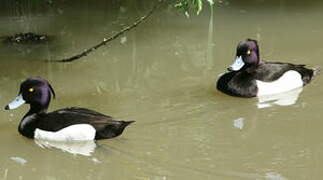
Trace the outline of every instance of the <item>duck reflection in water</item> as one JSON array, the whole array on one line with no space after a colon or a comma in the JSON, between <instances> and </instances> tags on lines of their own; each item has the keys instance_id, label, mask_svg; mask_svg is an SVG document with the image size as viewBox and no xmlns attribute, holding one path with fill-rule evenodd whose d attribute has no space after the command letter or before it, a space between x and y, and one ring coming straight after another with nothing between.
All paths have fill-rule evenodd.
<instances>
[{"instance_id":1,"label":"duck reflection in water","mask_svg":"<svg viewBox=\"0 0 323 180\"><path fill-rule=\"evenodd\" d=\"M263 96L259 96L258 99L257 107L260 108L266 108L271 107L276 105L283 106L288 106L292 105L296 103L301 92L302 92L303 88L302 87L284 93L269 95Z\"/></svg>"},{"instance_id":2,"label":"duck reflection in water","mask_svg":"<svg viewBox=\"0 0 323 180\"><path fill-rule=\"evenodd\" d=\"M38 139L34 139L35 143L42 148L47 148L51 149L52 148L61 150L64 152L70 153L74 155L76 155L91 156L93 152L94 154L95 149L97 146L95 142L96 141L76 141L72 142L60 141L50 141Z\"/></svg>"}]
</instances>

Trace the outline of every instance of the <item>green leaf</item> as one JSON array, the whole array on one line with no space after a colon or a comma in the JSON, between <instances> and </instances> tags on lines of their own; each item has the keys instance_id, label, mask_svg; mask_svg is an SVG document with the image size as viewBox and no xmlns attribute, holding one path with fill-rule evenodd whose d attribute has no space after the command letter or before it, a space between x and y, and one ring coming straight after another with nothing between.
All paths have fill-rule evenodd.
<instances>
[{"instance_id":1,"label":"green leaf","mask_svg":"<svg viewBox=\"0 0 323 180\"><path fill-rule=\"evenodd\" d=\"M177 3L173 6L176 8L182 8L183 6L182 2L178 2L180 3Z\"/></svg>"},{"instance_id":2,"label":"green leaf","mask_svg":"<svg viewBox=\"0 0 323 180\"><path fill-rule=\"evenodd\" d=\"M199 15L203 8L203 2L207 2L211 5L215 4L214 3L214 0L177 0L177 2L174 6L174 7L182 10L188 18L191 12L195 12L198 16Z\"/></svg>"},{"instance_id":3,"label":"green leaf","mask_svg":"<svg viewBox=\"0 0 323 180\"><path fill-rule=\"evenodd\" d=\"M214 5L214 1L212 0L207 0L210 5Z\"/></svg>"},{"instance_id":4,"label":"green leaf","mask_svg":"<svg viewBox=\"0 0 323 180\"><path fill-rule=\"evenodd\" d=\"M197 2L197 8L196 6L197 16L202 10L203 4L202 0L196 0Z\"/></svg>"}]
</instances>

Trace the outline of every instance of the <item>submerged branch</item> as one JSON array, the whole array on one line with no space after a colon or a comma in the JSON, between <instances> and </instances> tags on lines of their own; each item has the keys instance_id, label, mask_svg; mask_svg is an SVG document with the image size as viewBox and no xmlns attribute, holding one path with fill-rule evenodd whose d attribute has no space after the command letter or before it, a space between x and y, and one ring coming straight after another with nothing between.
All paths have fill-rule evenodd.
<instances>
[{"instance_id":1,"label":"submerged branch","mask_svg":"<svg viewBox=\"0 0 323 180\"><path fill-rule=\"evenodd\" d=\"M144 21L149 17L155 12L155 10L159 8L163 1L164 0L160 0L147 14L136 21L131 25L124 28L120 31L115 34L109 38L108 39L104 38L100 43L90 48L85 50L82 52L71 57L66 58L59 60L54 60L54 62L71 62L81 58L81 57L86 56L93 51L97 49L102 46L106 45L109 42L117 38L121 35L128 31L129 31L133 28L134 28Z\"/></svg>"}]
</instances>

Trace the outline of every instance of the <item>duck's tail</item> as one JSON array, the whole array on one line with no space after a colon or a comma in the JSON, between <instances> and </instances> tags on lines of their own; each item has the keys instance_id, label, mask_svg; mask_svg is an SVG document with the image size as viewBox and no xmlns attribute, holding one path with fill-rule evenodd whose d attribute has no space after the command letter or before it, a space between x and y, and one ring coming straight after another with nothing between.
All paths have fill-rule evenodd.
<instances>
[{"instance_id":1,"label":"duck's tail","mask_svg":"<svg viewBox=\"0 0 323 180\"><path fill-rule=\"evenodd\" d=\"M96 139L102 139L113 138L118 136L122 134L124 130L127 126L136 121L114 121L111 123L106 125L99 131L97 131L96 135Z\"/></svg>"},{"instance_id":2,"label":"duck's tail","mask_svg":"<svg viewBox=\"0 0 323 180\"><path fill-rule=\"evenodd\" d=\"M125 128L126 127L132 123L136 122L134 121L121 121L122 123L120 127L121 129L121 127Z\"/></svg>"},{"instance_id":3,"label":"duck's tail","mask_svg":"<svg viewBox=\"0 0 323 180\"><path fill-rule=\"evenodd\" d=\"M136 122L134 121L120 121L121 125L120 123L119 127L117 127L115 134L115 136L117 136L121 135L126 127L132 123Z\"/></svg>"}]
</instances>

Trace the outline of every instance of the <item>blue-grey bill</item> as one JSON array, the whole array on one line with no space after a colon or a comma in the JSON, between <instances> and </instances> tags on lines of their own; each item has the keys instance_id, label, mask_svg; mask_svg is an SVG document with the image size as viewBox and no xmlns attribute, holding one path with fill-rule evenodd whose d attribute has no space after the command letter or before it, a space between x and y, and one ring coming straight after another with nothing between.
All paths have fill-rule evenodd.
<instances>
[{"instance_id":1,"label":"blue-grey bill","mask_svg":"<svg viewBox=\"0 0 323 180\"><path fill-rule=\"evenodd\" d=\"M233 64L228 68L233 71L237 71L241 69L245 64L243 61L242 57L240 56L238 56L235 60Z\"/></svg>"},{"instance_id":2,"label":"blue-grey bill","mask_svg":"<svg viewBox=\"0 0 323 180\"><path fill-rule=\"evenodd\" d=\"M18 108L19 107L24 104L25 104L25 100L23 98L21 94L19 94L12 102L7 105L7 107L9 110Z\"/></svg>"}]
</instances>

